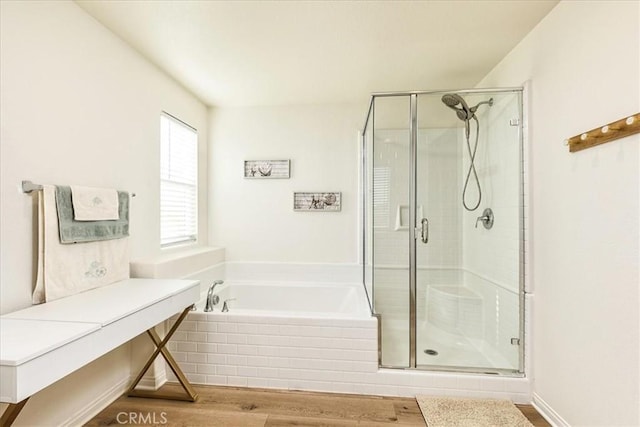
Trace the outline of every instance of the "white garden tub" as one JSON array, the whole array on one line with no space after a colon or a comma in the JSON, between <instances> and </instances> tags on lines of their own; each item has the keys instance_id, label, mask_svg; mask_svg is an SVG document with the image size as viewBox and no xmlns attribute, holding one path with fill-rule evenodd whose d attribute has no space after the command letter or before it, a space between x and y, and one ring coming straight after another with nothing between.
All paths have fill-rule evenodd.
<instances>
[{"instance_id":1,"label":"white garden tub","mask_svg":"<svg viewBox=\"0 0 640 427\"><path fill-rule=\"evenodd\" d=\"M286 316L316 318L355 319L369 318L371 315L363 288L361 284L292 282L255 282L231 281L217 286L214 290L214 294L219 296L219 302L214 307L213 313L220 313L226 300L230 314L268 316ZM201 300L197 305L197 311L203 312L205 307L207 294L205 289Z\"/></svg>"}]
</instances>

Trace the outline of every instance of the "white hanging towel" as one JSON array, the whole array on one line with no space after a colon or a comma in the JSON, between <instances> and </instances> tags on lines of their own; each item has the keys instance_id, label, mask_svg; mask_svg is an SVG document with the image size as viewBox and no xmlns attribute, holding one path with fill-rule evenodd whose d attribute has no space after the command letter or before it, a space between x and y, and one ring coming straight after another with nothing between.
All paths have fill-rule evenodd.
<instances>
[{"instance_id":1,"label":"white hanging towel","mask_svg":"<svg viewBox=\"0 0 640 427\"><path fill-rule=\"evenodd\" d=\"M77 186L71 185L72 201L74 213L74 221L119 220L119 206L117 190L111 189Z\"/></svg>"},{"instance_id":2,"label":"white hanging towel","mask_svg":"<svg viewBox=\"0 0 640 427\"><path fill-rule=\"evenodd\" d=\"M50 301L129 278L129 257L128 238L124 238L73 244L61 244L58 227L58 219L55 196L56 190L54 186L44 185L42 190L38 195L38 256L36 286L33 295L33 303L37 304Z\"/></svg>"}]
</instances>

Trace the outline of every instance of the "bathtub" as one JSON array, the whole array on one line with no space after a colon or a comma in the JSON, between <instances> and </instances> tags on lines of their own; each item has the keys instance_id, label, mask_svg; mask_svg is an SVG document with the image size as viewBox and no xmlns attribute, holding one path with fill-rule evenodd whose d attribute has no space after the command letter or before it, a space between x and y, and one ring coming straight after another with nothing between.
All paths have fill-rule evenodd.
<instances>
[{"instance_id":1,"label":"bathtub","mask_svg":"<svg viewBox=\"0 0 640 427\"><path fill-rule=\"evenodd\" d=\"M213 281L209 275L203 280L203 299L187 317L169 342L168 347L192 384L218 385L394 396L412 396L426 394L509 399L517 403L529 403L531 397L528 378L510 378L469 374L378 368L378 320L371 315L363 286L359 283L317 283L307 282L227 280L215 290L221 299L212 312L203 312L207 288ZM233 299L226 314L221 312L224 300ZM177 381L167 368L167 380ZM169 328L176 316L168 321Z\"/></svg>"},{"instance_id":2,"label":"bathtub","mask_svg":"<svg viewBox=\"0 0 640 427\"><path fill-rule=\"evenodd\" d=\"M317 283L295 282L268 282L228 281L216 287L214 293L220 297L219 303L214 308L213 313L222 311L224 301L228 301L229 314L257 316L288 317L300 317L330 319L365 319L371 316L362 285L358 284ZM196 306L198 311L204 311L207 293L208 289L204 288L200 302Z\"/></svg>"}]
</instances>

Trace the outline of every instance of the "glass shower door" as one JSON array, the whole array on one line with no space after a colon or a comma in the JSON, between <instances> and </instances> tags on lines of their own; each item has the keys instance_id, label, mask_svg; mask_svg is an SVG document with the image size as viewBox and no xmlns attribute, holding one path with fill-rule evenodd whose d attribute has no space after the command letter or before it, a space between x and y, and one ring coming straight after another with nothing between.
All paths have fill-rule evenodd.
<instances>
[{"instance_id":1,"label":"glass shower door","mask_svg":"<svg viewBox=\"0 0 640 427\"><path fill-rule=\"evenodd\" d=\"M365 286L372 299L373 310L380 320L380 365L384 367L500 373L518 373L523 371L523 278L522 91L517 88L491 91L470 90L453 93L427 92L374 95L363 135L365 183Z\"/></svg>"},{"instance_id":2,"label":"glass shower door","mask_svg":"<svg viewBox=\"0 0 640 427\"><path fill-rule=\"evenodd\" d=\"M409 367L409 290L407 286L410 280L409 239L409 190L411 157L409 149L410 136L409 121L409 96L376 98L373 108L373 148L370 152L369 182L370 200L369 209L373 216L370 220L373 261L372 279L374 284L373 296L374 312L379 315L380 321L381 346L380 365L387 367Z\"/></svg>"},{"instance_id":3,"label":"glass shower door","mask_svg":"<svg viewBox=\"0 0 640 427\"><path fill-rule=\"evenodd\" d=\"M416 188L416 227L429 237L416 239L416 366L431 369L483 371L488 372L518 372L521 368L521 350L520 305L522 301L520 273L522 177L521 170L521 91L503 92L474 92L454 94L448 98L442 93L418 95L417 113Z\"/></svg>"}]
</instances>

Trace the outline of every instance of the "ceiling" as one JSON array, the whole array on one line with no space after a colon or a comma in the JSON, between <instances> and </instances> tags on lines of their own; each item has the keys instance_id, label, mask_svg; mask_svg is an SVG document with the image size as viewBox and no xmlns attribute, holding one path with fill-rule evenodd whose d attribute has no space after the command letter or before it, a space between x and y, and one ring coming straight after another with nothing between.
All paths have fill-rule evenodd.
<instances>
[{"instance_id":1,"label":"ceiling","mask_svg":"<svg viewBox=\"0 0 640 427\"><path fill-rule=\"evenodd\" d=\"M117 1L76 0L77 4L207 104L213 106L235 106L333 103L366 101L371 92L410 90L468 88L476 85L559 1L554 0L328 1Z\"/></svg>"}]
</instances>

